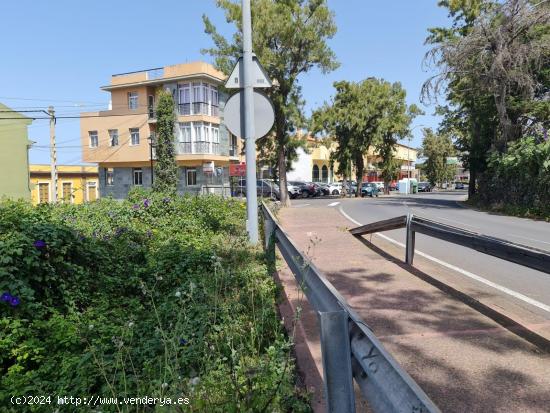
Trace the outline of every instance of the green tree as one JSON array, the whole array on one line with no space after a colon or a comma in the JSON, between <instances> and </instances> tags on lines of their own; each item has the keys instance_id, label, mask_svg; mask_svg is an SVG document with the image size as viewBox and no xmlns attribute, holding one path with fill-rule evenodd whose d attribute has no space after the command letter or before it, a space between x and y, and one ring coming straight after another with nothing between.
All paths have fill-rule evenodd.
<instances>
[{"instance_id":1,"label":"green tree","mask_svg":"<svg viewBox=\"0 0 550 413\"><path fill-rule=\"evenodd\" d=\"M454 149L452 141L448 135L435 133L431 128L423 128L422 154L426 159L425 163L423 167L423 171L432 185L440 185L454 178L454 166L448 164L447 159L454 154Z\"/></svg>"},{"instance_id":2,"label":"green tree","mask_svg":"<svg viewBox=\"0 0 550 413\"><path fill-rule=\"evenodd\" d=\"M287 150L290 139L305 123L302 113L303 100L298 82L299 76L315 68L319 69L324 74L338 67L334 53L326 43L337 32L333 14L328 7L326 0L251 0L252 16L253 50L273 81L273 87L265 91L273 102L275 111L274 140L274 149L277 155L277 165L281 194L281 204L289 205L286 176L288 157L293 152ZM232 24L238 29L230 42L220 34L207 16L203 16L206 31L211 37L216 47L202 51L215 57L215 65L228 75L241 52L242 26L240 1L216 0L217 6L225 10L227 22Z\"/></svg>"},{"instance_id":3,"label":"green tree","mask_svg":"<svg viewBox=\"0 0 550 413\"><path fill-rule=\"evenodd\" d=\"M423 100L429 100L444 91L448 105L437 110L445 116L440 132L452 133L465 165L470 169L469 195L475 195L477 181L487 168L487 157L492 149L503 153L510 142L517 140L526 134L542 134L550 116L550 103L547 98L550 88L550 3L525 0L441 0L438 5L448 8L453 23L451 28L431 28L427 43L433 47L426 57L426 62L434 64L439 72L425 83L423 89Z\"/></svg>"},{"instance_id":4,"label":"green tree","mask_svg":"<svg viewBox=\"0 0 550 413\"><path fill-rule=\"evenodd\" d=\"M409 125L413 118L422 112L414 105L408 107L405 101L406 93L400 83L391 83L377 78L369 78L358 83L343 81L334 83L336 93L331 104L325 103L322 107L315 111L312 117L312 126L313 132L333 136L337 144L336 149L331 156L334 163L338 163L337 172L347 177L352 163L355 168L357 183L362 182L365 166L364 158L367 154L369 147L376 147L382 158L381 165L386 186L395 174L397 163L394 157L395 146L398 139L407 136L409 132Z\"/></svg>"},{"instance_id":5,"label":"green tree","mask_svg":"<svg viewBox=\"0 0 550 413\"><path fill-rule=\"evenodd\" d=\"M156 153L156 162L154 166L154 175L153 190L161 192L176 192L177 182L177 165L175 157L174 138L175 110L174 101L171 93L164 91L160 91L157 96L158 105L156 111L157 115L155 151Z\"/></svg>"}]
</instances>

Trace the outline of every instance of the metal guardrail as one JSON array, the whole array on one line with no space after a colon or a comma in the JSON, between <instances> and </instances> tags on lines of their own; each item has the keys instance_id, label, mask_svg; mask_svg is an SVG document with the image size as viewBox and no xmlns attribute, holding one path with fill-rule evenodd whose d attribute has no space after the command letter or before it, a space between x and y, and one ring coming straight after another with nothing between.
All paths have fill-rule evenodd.
<instances>
[{"instance_id":1,"label":"metal guardrail","mask_svg":"<svg viewBox=\"0 0 550 413\"><path fill-rule=\"evenodd\" d=\"M408 264L413 265L415 244L415 234L420 233L469 248L511 262L546 273L550 274L550 252L524 245L462 229L411 214L382 221L379 221L351 229L350 234L357 236L406 227L406 255L405 260Z\"/></svg>"},{"instance_id":2,"label":"metal guardrail","mask_svg":"<svg viewBox=\"0 0 550 413\"><path fill-rule=\"evenodd\" d=\"M401 412L416 413L440 412L436 406L416 383L394 359L384 347L365 323L335 288L314 265L298 249L281 227L267 206L262 202L264 221L265 246L269 250L275 242L307 298L309 303L318 314L320 333L326 403L329 413L355 413L354 378L371 410L377 413Z\"/></svg>"}]
</instances>

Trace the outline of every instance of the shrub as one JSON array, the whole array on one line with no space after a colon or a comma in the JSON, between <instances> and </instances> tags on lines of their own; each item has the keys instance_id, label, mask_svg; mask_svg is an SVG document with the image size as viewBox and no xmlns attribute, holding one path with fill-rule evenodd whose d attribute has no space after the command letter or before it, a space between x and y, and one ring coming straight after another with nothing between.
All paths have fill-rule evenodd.
<instances>
[{"instance_id":1,"label":"shrub","mask_svg":"<svg viewBox=\"0 0 550 413\"><path fill-rule=\"evenodd\" d=\"M243 204L215 197L178 197L135 191L122 203L108 199L82 205L42 205L34 207L23 202L0 203L0 292L19 299L15 306L9 300L0 302L0 406L8 406L1 411L52 412L52 405L10 406L9 399L15 395L130 397L189 397L191 405L182 408L145 406L102 406L100 411L194 411L217 412L266 411L309 411L293 381L294 374L288 339L284 336L275 309L275 285L267 273L263 253L247 246ZM61 411L74 411L75 406L54 406Z\"/></svg>"},{"instance_id":2,"label":"shrub","mask_svg":"<svg viewBox=\"0 0 550 413\"><path fill-rule=\"evenodd\" d=\"M491 208L526 215L550 218L550 140L537 141L532 137L526 137L512 144L504 154L492 153L489 157L487 170L480 179L478 195L475 201Z\"/></svg>"}]
</instances>

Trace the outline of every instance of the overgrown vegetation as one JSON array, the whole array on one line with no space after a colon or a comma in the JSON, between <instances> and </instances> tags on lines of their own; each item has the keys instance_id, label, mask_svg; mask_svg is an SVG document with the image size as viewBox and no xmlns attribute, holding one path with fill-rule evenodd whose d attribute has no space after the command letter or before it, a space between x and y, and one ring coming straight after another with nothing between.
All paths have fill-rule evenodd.
<instances>
[{"instance_id":1,"label":"overgrown vegetation","mask_svg":"<svg viewBox=\"0 0 550 413\"><path fill-rule=\"evenodd\" d=\"M543 169L526 171L515 165L532 164L531 154L518 152L518 148L547 138L550 121L550 2L527 0L440 0L439 5L447 8L453 21L452 28L431 28L427 43L432 46L426 61L435 65L439 72L423 85L423 98L429 100L444 92L448 105L437 109L444 118L440 131L452 135L465 167L470 171L469 193L472 201L480 201L486 206L510 201L510 206L523 202L522 208L540 210L539 199L546 199L545 187L534 184ZM508 198L510 190L517 194L517 199ZM519 188L509 188L510 184L523 186ZM533 174L526 181L525 173ZM506 187L506 193L498 192ZM506 160L517 159L513 163ZM514 172L520 175L513 178Z\"/></svg>"},{"instance_id":2,"label":"overgrown vegetation","mask_svg":"<svg viewBox=\"0 0 550 413\"><path fill-rule=\"evenodd\" d=\"M176 197L135 191L126 202L121 203L107 199L83 205L42 205L35 207L23 202L0 203L0 293L4 293L0 305L0 405L3 412L39 411L75 411L75 406L10 406L10 396L41 395L124 397L189 397L190 406L153 406L105 405L93 411L114 412L192 411L197 412L267 412L310 411L293 382L293 365L290 355L290 342L283 333L275 308L275 285L267 273L263 252L247 246L244 204L215 197Z\"/></svg>"},{"instance_id":3,"label":"overgrown vegetation","mask_svg":"<svg viewBox=\"0 0 550 413\"><path fill-rule=\"evenodd\" d=\"M493 210L516 215L532 217L542 217L550 221L550 140L536 142L535 138L528 137L520 140L512 144L505 154L492 153L489 158L487 171L480 185L487 191L480 191L473 200Z\"/></svg>"}]
</instances>

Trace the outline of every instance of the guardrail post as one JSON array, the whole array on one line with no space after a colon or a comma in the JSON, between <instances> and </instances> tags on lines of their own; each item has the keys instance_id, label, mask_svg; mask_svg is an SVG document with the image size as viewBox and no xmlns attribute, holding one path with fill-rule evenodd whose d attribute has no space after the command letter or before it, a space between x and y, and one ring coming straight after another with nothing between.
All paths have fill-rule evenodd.
<instances>
[{"instance_id":1,"label":"guardrail post","mask_svg":"<svg viewBox=\"0 0 550 413\"><path fill-rule=\"evenodd\" d=\"M351 361L351 351L349 331L349 318L348 313L342 310L331 312L318 312L320 328L320 333L324 379L325 395L328 413L355 413L355 403L353 381L353 375Z\"/></svg>"},{"instance_id":2,"label":"guardrail post","mask_svg":"<svg viewBox=\"0 0 550 413\"><path fill-rule=\"evenodd\" d=\"M270 246L270 244L272 241L274 230L274 224L270 217L265 214L264 215L264 232L265 246L266 250L269 250Z\"/></svg>"},{"instance_id":3,"label":"guardrail post","mask_svg":"<svg viewBox=\"0 0 550 413\"><path fill-rule=\"evenodd\" d=\"M407 216L406 227L406 255L405 260L408 265L413 265L414 254L415 248L415 231L412 230L411 226L411 222L413 218L413 214L408 212Z\"/></svg>"}]
</instances>

